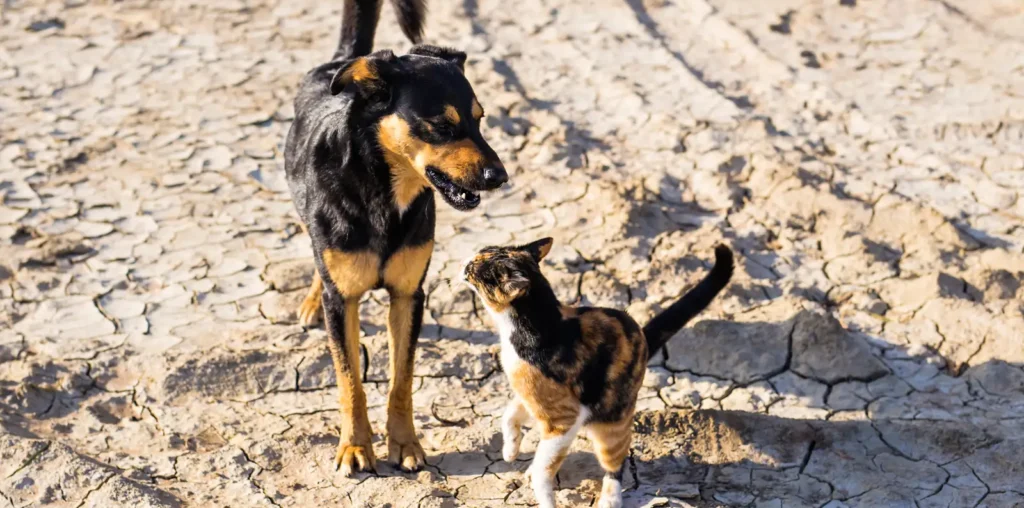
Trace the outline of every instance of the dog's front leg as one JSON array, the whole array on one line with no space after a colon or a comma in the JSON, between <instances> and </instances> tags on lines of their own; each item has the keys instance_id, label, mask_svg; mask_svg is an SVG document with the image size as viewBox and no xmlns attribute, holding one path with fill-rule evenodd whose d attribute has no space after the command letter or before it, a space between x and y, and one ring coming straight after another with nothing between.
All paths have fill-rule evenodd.
<instances>
[{"instance_id":1,"label":"dog's front leg","mask_svg":"<svg viewBox=\"0 0 1024 508\"><path fill-rule=\"evenodd\" d=\"M391 292L388 326L389 336L390 382L388 405L387 438L390 460L406 471L417 471L425 464L425 455L417 437L413 419L412 393L413 367L416 345L420 331L425 299L423 291L420 289L411 295L398 294L395 290Z\"/></svg>"},{"instance_id":2,"label":"dog's front leg","mask_svg":"<svg viewBox=\"0 0 1024 508\"><path fill-rule=\"evenodd\" d=\"M391 256L384 269L384 281L390 296L390 304L388 324L389 339L390 383L388 406L387 436L389 459L407 471L416 471L425 464L425 455L417 437L413 420L412 389L415 348L421 328L425 299L422 285L432 252L433 241L429 240L418 245L401 247Z\"/></svg>"},{"instance_id":3,"label":"dog's front leg","mask_svg":"<svg viewBox=\"0 0 1024 508\"><path fill-rule=\"evenodd\" d=\"M341 419L340 440L335 460L336 467L347 477L354 472L375 470L375 458L372 447L372 431L368 418L366 400L361 381L359 345L359 296L343 296L334 289L324 288L323 301L325 320L329 336L329 345L333 360L339 391Z\"/></svg>"}]
</instances>

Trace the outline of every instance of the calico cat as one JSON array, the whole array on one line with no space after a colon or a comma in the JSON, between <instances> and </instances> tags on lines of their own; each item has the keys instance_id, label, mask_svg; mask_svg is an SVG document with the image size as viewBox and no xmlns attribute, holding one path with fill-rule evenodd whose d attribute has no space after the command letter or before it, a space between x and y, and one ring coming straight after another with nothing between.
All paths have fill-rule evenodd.
<instances>
[{"instance_id":1,"label":"calico cat","mask_svg":"<svg viewBox=\"0 0 1024 508\"><path fill-rule=\"evenodd\" d=\"M578 431L586 429L605 474L598 507L620 508L623 465L630 449L633 413L648 361L684 324L706 307L727 284L733 273L733 254L727 246L716 247L714 268L698 285L641 328L626 312L612 309L562 306L538 265L551 249L552 238L545 238L523 246L484 248L466 262L462 276L482 301L497 326L501 341L500 361L515 394L503 417L503 457L507 462L516 459L523 436L521 426L532 416L543 434L528 472L537 501L542 508L555 508L553 481Z\"/></svg>"}]
</instances>

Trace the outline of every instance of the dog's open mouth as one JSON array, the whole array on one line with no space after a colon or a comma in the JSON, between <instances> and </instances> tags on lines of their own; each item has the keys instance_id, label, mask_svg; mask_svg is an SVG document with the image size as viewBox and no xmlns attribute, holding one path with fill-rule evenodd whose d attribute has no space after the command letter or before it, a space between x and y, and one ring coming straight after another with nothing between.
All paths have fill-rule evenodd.
<instances>
[{"instance_id":1,"label":"dog's open mouth","mask_svg":"<svg viewBox=\"0 0 1024 508\"><path fill-rule=\"evenodd\" d=\"M456 184L445 174L439 170L433 167L428 167L426 171L426 176L433 187L439 191L445 201L451 206L461 211L471 210L479 205L481 199L479 194Z\"/></svg>"}]
</instances>

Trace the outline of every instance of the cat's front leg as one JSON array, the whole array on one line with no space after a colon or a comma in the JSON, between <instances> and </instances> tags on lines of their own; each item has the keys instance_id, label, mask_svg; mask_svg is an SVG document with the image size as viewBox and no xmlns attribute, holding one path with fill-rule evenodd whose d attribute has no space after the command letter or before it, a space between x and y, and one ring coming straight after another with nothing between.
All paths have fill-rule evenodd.
<instances>
[{"instance_id":1,"label":"cat's front leg","mask_svg":"<svg viewBox=\"0 0 1024 508\"><path fill-rule=\"evenodd\" d=\"M515 460L519 454L521 442L523 437L522 426L528 420L528 414L520 399L515 395L505 410L502 421L503 443L503 459L507 462L511 462Z\"/></svg>"}]
</instances>

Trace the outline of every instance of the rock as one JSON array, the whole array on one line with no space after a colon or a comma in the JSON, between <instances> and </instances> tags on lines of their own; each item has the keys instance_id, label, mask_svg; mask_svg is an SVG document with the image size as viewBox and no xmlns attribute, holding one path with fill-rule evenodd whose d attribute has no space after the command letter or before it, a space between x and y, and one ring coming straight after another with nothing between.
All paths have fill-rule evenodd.
<instances>
[{"instance_id":1,"label":"rock","mask_svg":"<svg viewBox=\"0 0 1024 508\"><path fill-rule=\"evenodd\" d=\"M773 323L758 322L746 323L706 320L684 329L669 341L666 347L668 358L666 365L670 370L730 380L739 383L748 383L766 378L780 371L785 365L788 354L790 332L793 322Z\"/></svg>"},{"instance_id":2,"label":"rock","mask_svg":"<svg viewBox=\"0 0 1024 508\"><path fill-rule=\"evenodd\" d=\"M672 467L660 467L656 464L638 465L641 485L668 485L667 478L671 477L679 480L671 484L696 482L703 476L700 465L718 465L723 466L746 461L774 468L798 467L815 437L814 430L804 422L740 412L720 411L687 411L672 410L663 412L638 413L634 428L636 435L634 448L637 460L644 463L655 458L653 454L664 446L670 446L670 458L659 459ZM666 481L657 478L664 476Z\"/></svg>"},{"instance_id":3,"label":"rock","mask_svg":"<svg viewBox=\"0 0 1024 508\"><path fill-rule=\"evenodd\" d=\"M971 368L967 372L967 377L982 388L987 393L1000 396L1011 396L1024 394L1024 370L1019 366L1012 365L1003 361L993 360Z\"/></svg>"},{"instance_id":4,"label":"rock","mask_svg":"<svg viewBox=\"0 0 1024 508\"><path fill-rule=\"evenodd\" d=\"M768 408L769 414L783 416L789 418L823 418L828 412L825 408L825 402L824 398L827 390L826 386L813 380L802 378L788 371L769 379L771 384L779 395L780 400Z\"/></svg>"},{"instance_id":5,"label":"rock","mask_svg":"<svg viewBox=\"0 0 1024 508\"><path fill-rule=\"evenodd\" d=\"M879 294L884 301L888 302L891 307L898 312L904 313L916 311L929 301L938 298L968 298L963 281L944 272L912 279L892 279L879 284Z\"/></svg>"},{"instance_id":6,"label":"rock","mask_svg":"<svg viewBox=\"0 0 1024 508\"><path fill-rule=\"evenodd\" d=\"M765 412L770 405L774 403L781 397L769 383L763 381L742 387L737 387L731 391L728 395L721 399L721 405L723 409L728 410L755 412Z\"/></svg>"},{"instance_id":7,"label":"rock","mask_svg":"<svg viewBox=\"0 0 1024 508\"><path fill-rule=\"evenodd\" d=\"M852 334L846 331L836 319L828 315L812 311L804 311L796 316L792 342L793 353L792 368L794 372L828 383L833 383L845 380L860 380L869 381L885 374L887 371L883 363L873 355L867 345Z\"/></svg>"},{"instance_id":8,"label":"rock","mask_svg":"<svg viewBox=\"0 0 1024 508\"><path fill-rule=\"evenodd\" d=\"M105 318L90 298L72 297L53 300L48 300L41 303L31 315L16 325L15 330L30 332L33 337L43 337L52 339L71 340L86 340L111 334L116 331L115 325Z\"/></svg>"},{"instance_id":9,"label":"rock","mask_svg":"<svg viewBox=\"0 0 1024 508\"><path fill-rule=\"evenodd\" d=\"M1010 439L1004 440L991 446L980 449L965 459L977 476L992 492L1012 492L1021 490L1021 482L1024 477L1024 456L1020 452L1023 441L1015 436Z\"/></svg>"},{"instance_id":10,"label":"rock","mask_svg":"<svg viewBox=\"0 0 1024 508\"><path fill-rule=\"evenodd\" d=\"M936 323L939 333L945 338L938 351L949 361L952 372L959 373L967 365L967 361L976 353L991 328L992 318L983 307L972 302L940 299L930 301L919 311L918 316L929 319Z\"/></svg>"},{"instance_id":11,"label":"rock","mask_svg":"<svg viewBox=\"0 0 1024 508\"><path fill-rule=\"evenodd\" d=\"M265 275L265 280L271 284L273 288L282 293L300 289L308 289L312 282L313 276L315 269L312 259L301 259L271 264L267 267Z\"/></svg>"},{"instance_id":12,"label":"rock","mask_svg":"<svg viewBox=\"0 0 1024 508\"><path fill-rule=\"evenodd\" d=\"M902 455L914 461L926 460L933 463L946 464L971 455L976 451L997 443L998 439L989 436L981 429L973 425L959 422L931 422L926 426L907 421L895 421L883 420L874 424L885 440L885 441Z\"/></svg>"},{"instance_id":13,"label":"rock","mask_svg":"<svg viewBox=\"0 0 1024 508\"><path fill-rule=\"evenodd\" d=\"M260 311L270 322L275 324L282 323L298 323L297 311L300 305L308 294L308 289L300 289L288 292L269 291L260 297Z\"/></svg>"},{"instance_id":14,"label":"rock","mask_svg":"<svg viewBox=\"0 0 1024 508\"><path fill-rule=\"evenodd\" d=\"M853 381L851 382L842 382L833 386L831 391L828 396L827 401L828 407L838 410L852 410L857 411L862 410L867 406L867 401L873 398L869 392L867 386L862 382Z\"/></svg>"},{"instance_id":15,"label":"rock","mask_svg":"<svg viewBox=\"0 0 1024 508\"><path fill-rule=\"evenodd\" d=\"M711 404L720 399L727 393L731 385L714 378L694 376L686 373L677 373L675 377L675 383L660 390L660 395L670 406L680 408L691 408L712 407Z\"/></svg>"},{"instance_id":16,"label":"rock","mask_svg":"<svg viewBox=\"0 0 1024 508\"><path fill-rule=\"evenodd\" d=\"M296 389L296 375L294 367L298 362L298 358L293 359L291 354L254 350L241 353L227 352L217 354L189 355L175 359L174 366L159 376L151 377L145 381L153 385L151 394L159 400L170 404L186 402L192 397L215 397L233 399L250 399L259 397L271 391L284 391Z\"/></svg>"}]
</instances>

